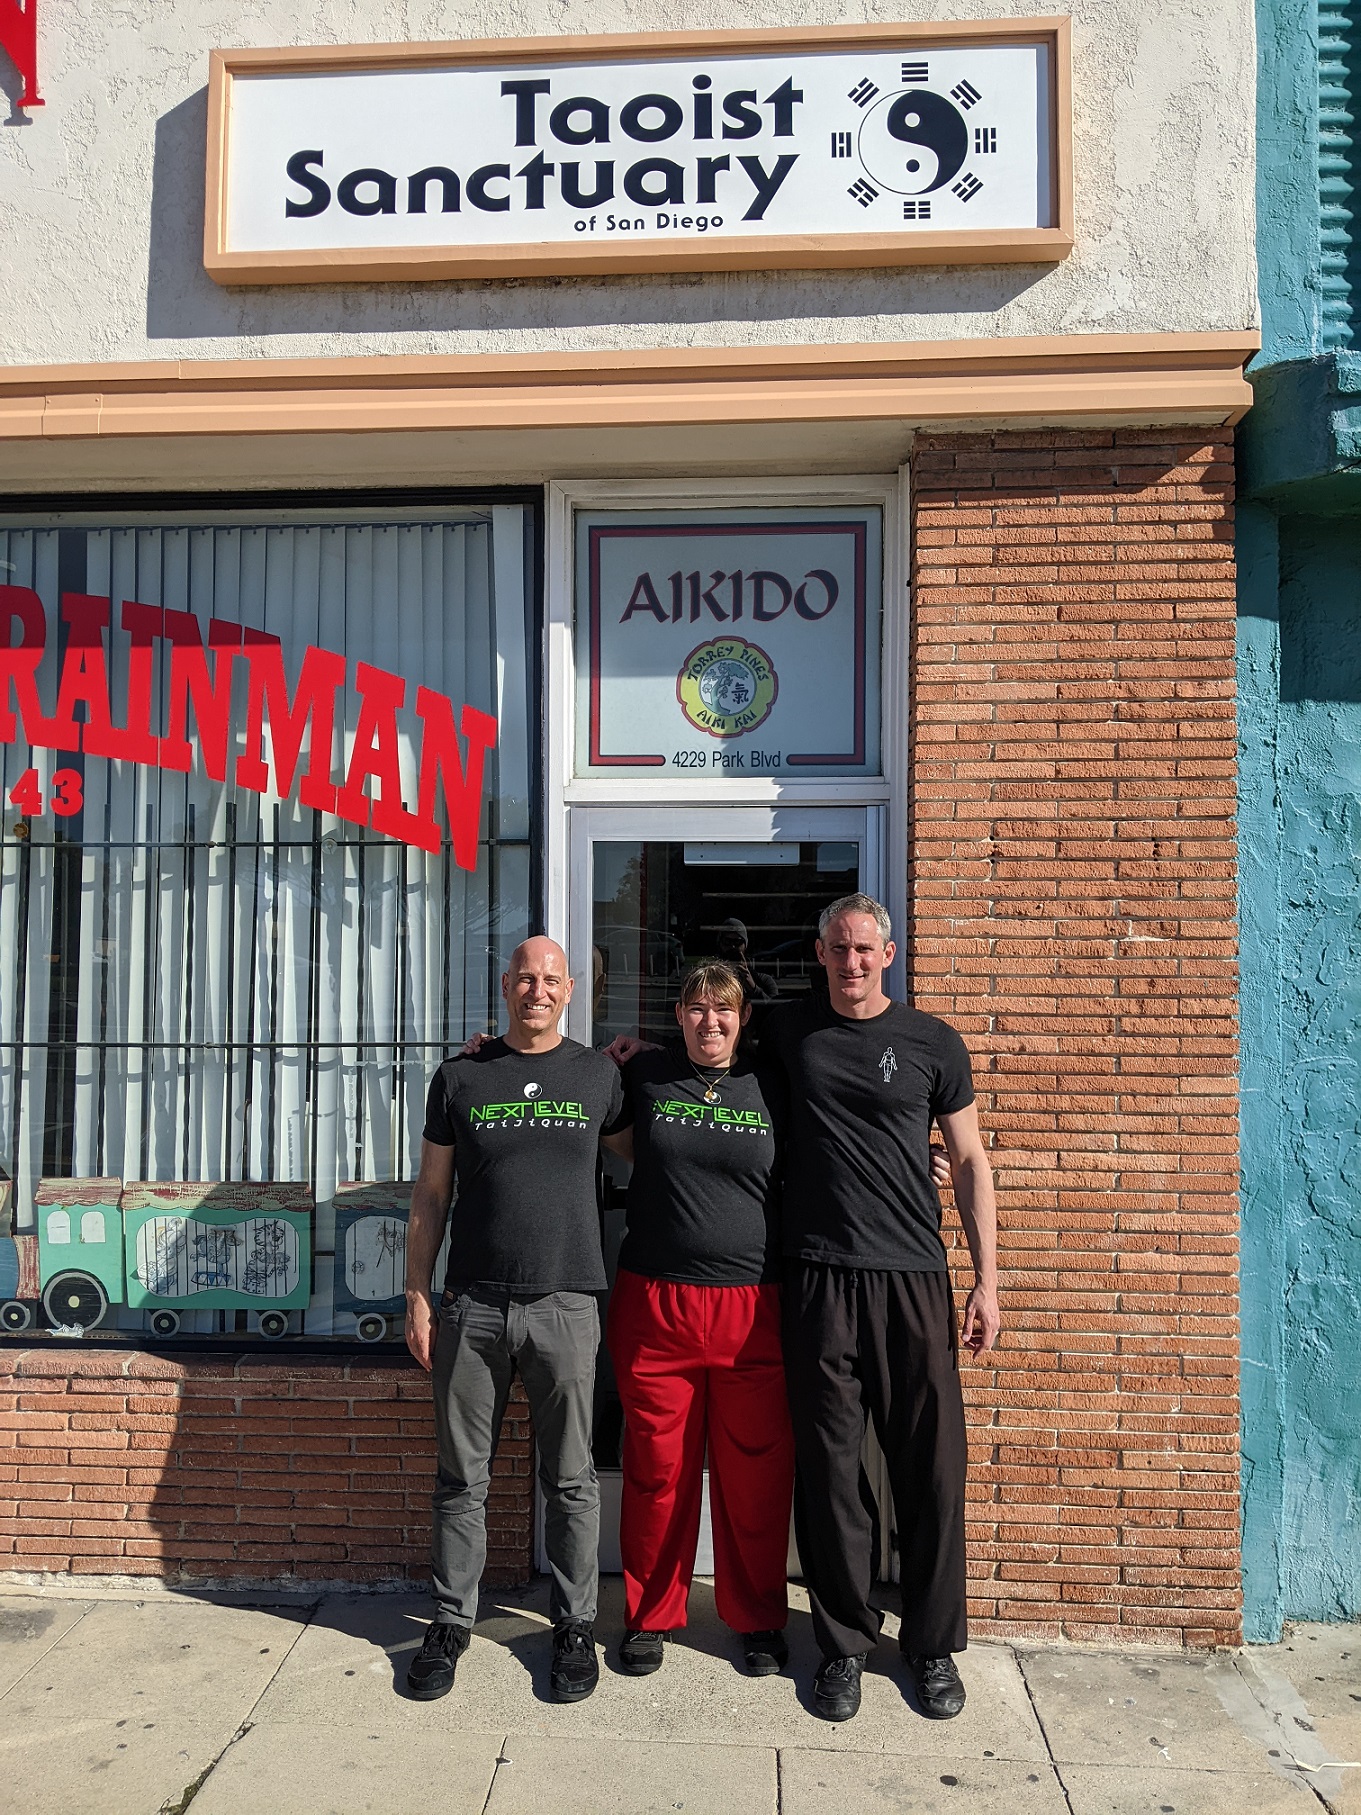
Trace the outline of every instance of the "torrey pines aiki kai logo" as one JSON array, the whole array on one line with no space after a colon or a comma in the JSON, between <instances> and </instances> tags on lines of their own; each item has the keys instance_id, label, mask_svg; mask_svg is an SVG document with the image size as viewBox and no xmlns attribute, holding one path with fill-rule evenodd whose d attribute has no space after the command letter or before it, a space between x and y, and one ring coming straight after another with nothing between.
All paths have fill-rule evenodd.
<instances>
[{"instance_id":1,"label":"torrey pines aiki kai logo","mask_svg":"<svg viewBox=\"0 0 1361 1815\"><path fill-rule=\"evenodd\" d=\"M778 693L778 678L770 658L757 646L737 637L721 637L698 646L686 659L677 677L677 697L686 719L698 729L716 738L734 738L756 729L768 718Z\"/></svg>"}]
</instances>

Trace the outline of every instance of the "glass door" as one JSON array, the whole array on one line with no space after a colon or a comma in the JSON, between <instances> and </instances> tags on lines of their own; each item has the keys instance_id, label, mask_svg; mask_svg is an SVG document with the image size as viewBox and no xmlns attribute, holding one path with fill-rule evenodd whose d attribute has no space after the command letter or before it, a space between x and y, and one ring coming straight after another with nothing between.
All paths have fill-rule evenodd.
<instances>
[{"instance_id":1,"label":"glass door","mask_svg":"<svg viewBox=\"0 0 1361 1815\"><path fill-rule=\"evenodd\" d=\"M880 894L881 843L879 808L587 808L572 809L569 957L576 988L569 1013L569 1032L585 1043L602 1047L623 1031L660 1041L676 1034L673 1006L686 971L701 959L724 958L744 973L753 1010L754 1030L777 1003L799 999L824 986L814 950L819 913L832 899L859 890ZM602 1347L597 1373L594 1456L602 1485L601 1567L618 1571L619 1473L623 1418L608 1352ZM606 1156L605 1253L611 1286L623 1235L627 1166ZM712 1569L706 1496L697 1571Z\"/></svg>"}]
</instances>

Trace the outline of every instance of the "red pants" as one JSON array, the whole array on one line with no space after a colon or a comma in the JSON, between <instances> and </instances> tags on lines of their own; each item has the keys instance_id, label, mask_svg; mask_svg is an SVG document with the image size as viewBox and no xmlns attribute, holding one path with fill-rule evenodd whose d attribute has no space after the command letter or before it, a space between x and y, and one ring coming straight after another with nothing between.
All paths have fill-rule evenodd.
<instances>
[{"instance_id":1,"label":"red pants","mask_svg":"<svg viewBox=\"0 0 1361 1815\"><path fill-rule=\"evenodd\" d=\"M793 1479L793 1448L781 1352L779 1288L774 1285L709 1287L656 1280L620 1270L609 1304L608 1339L625 1416L621 1545L626 1588L626 1625L634 1630L667 1630L685 1626L699 1530L706 1443L709 1463L717 1612L729 1626L741 1632L784 1628L788 1616L786 1563Z\"/></svg>"}]
</instances>

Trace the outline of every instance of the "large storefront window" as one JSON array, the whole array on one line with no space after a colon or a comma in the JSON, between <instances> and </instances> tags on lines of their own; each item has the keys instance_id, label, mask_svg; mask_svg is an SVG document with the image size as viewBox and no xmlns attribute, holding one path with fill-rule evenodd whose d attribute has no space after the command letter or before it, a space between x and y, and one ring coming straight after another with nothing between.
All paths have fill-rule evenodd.
<instances>
[{"instance_id":1,"label":"large storefront window","mask_svg":"<svg viewBox=\"0 0 1361 1815\"><path fill-rule=\"evenodd\" d=\"M10 1183L0 1256L0 1319L11 1332L399 1339L406 1217L429 1071L470 1029L493 1026L503 960L530 927L535 779L533 517L525 504L435 509L207 512L102 523L92 516L0 522L0 1157Z\"/></svg>"}]
</instances>

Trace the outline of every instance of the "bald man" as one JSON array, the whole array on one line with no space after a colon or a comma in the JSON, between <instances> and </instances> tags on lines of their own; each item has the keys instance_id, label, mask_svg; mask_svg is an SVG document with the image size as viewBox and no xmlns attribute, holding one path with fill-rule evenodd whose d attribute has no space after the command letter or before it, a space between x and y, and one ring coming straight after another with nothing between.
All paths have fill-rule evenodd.
<instances>
[{"instance_id":1,"label":"bald man","mask_svg":"<svg viewBox=\"0 0 1361 1815\"><path fill-rule=\"evenodd\" d=\"M559 1023L573 991L565 956L558 944L539 936L517 947L502 978L507 1032L441 1064L429 1089L419 1178L413 1191L408 1240L406 1342L416 1360L432 1374L438 1450L432 1541L435 1618L407 1675L412 1696L429 1701L448 1693L476 1616L478 1585L486 1557L485 1507L493 1459L512 1378L520 1374L536 1431L554 1635L549 1689L554 1700L572 1702L588 1697L599 1680L594 1634L598 1578L599 1491L591 1451L592 1400L599 1325L596 1294L606 1288L597 1193L598 1142L615 1131L624 1106L620 1074L613 1061L560 1034ZM429 1287L446 1223L450 1224L449 1264L438 1308Z\"/></svg>"}]
</instances>

